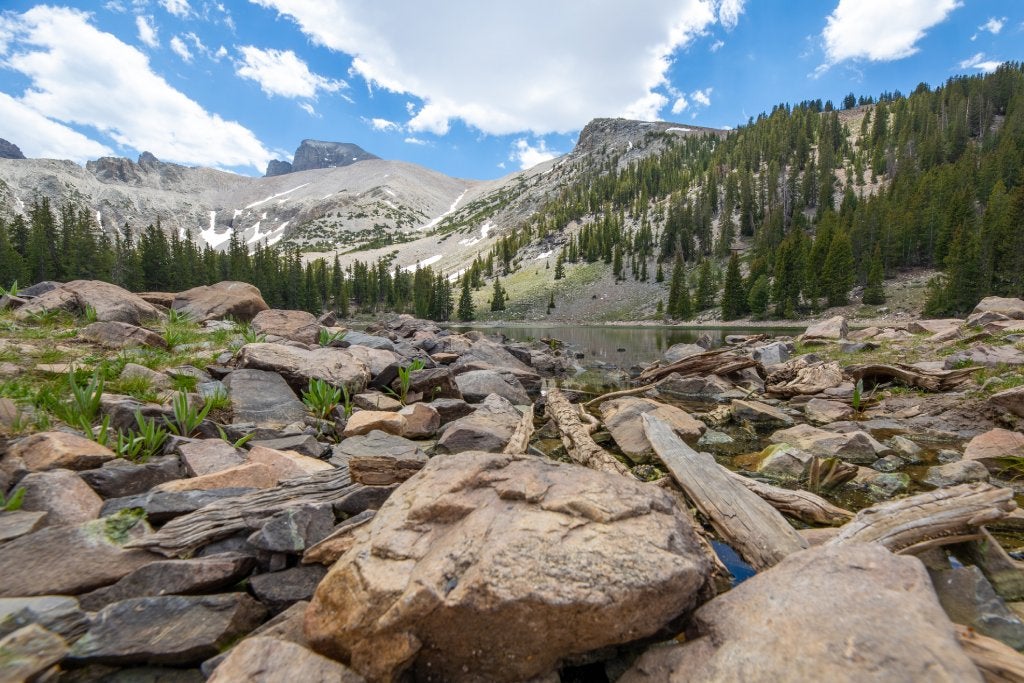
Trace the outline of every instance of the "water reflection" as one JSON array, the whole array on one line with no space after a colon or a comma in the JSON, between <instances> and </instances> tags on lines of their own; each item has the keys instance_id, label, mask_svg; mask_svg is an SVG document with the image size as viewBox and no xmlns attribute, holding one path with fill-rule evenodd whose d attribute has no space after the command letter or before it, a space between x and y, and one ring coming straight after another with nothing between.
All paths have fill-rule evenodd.
<instances>
[{"instance_id":1,"label":"water reflection","mask_svg":"<svg viewBox=\"0 0 1024 683\"><path fill-rule=\"evenodd\" d=\"M804 328L679 328L663 326L637 327L611 326L533 326L477 327L467 326L452 328L459 331L477 329L486 334L502 334L515 341L529 341L545 338L554 338L563 341L570 351L584 353L588 360L597 360L624 368L634 365L646 365L661 357L666 349L677 343L695 343L700 336L706 335L711 339L713 346L720 346L727 335L740 334L797 335Z\"/></svg>"}]
</instances>

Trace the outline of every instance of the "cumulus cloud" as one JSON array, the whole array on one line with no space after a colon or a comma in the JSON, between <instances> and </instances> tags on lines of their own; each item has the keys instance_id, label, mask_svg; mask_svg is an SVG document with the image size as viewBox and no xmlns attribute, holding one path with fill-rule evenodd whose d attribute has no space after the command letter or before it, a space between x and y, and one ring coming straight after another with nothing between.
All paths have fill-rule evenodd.
<instances>
[{"instance_id":1,"label":"cumulus cloud","mask_svg":"<svg viewBox=\"0 0 1024 683\"><path fill-rule=\"evenodd\" d=\"M348 86L344 81L329 79L310 71L306 63L290 50L263 49L252 46L243 46L238 48L243 60L236 65L236 73L243 78L255 81L267 95L277 95L288 98L314 98L318 91L335 92Z\"/></svg>"},{"instance_id":2,"label":"cumulus cloud","mask_svg":"<svg viewBox=\"0 0 1024 683\"><path fill-rule=\"evenodd\" d=\"M727 29L732 29L738 24L739 18L743 12L745 0L722 0L718 12L719 22Z\"/></svg>"},{"instance_id":3,"label":"cumulus cloud","mask_svg":"<svg viewBox=\"0 0 1024 683\"><path fill-rule=\"evenodd\" d=\"M69 159L80 163L103 156L111 155L112 151L106 146L93 140L69 127L49 119L15 99L0 91L0 137L16 143L29 158L48 158Z\"/></svg>"},{"instance_id":4,"label":"cumulus cloud","mask_svg":"<svg viewBox=\"0 0 1024 683\"><path fill-rule=\"evenodd\" d=\"M176 54L185 62L191 62L193 57L189 48L183 40L178 36L173 36L170 41L170 49Z\"/></svg>"},{"instance_id":5,"label":"cumulus cloud","mask_svg":"<svg viewBox=\"0 0 1024 683\"><path fill-rule=\"evenodd\" d=\"M423 146L430 144L428 141L412 136L404 138L404 142L408 144Z\"/></svg>"},{"instance_id":6,"label":"cumulus cloud","mask_svg":"<svg viewBox=\"0 0 1024 683\"><path fill-rule=\"evenodd\" d=\"M889 61L904 58L918 52L917 44L924 36L927 30L945 20L953 10L961 6L960 0L840 0L838 5L827 19L827 25L822 34L827 61L818 72L847 59L865 59L871 61Z\"/></svg>"},{"instance_id":7,"label":"cumulus cloud","mask_svg":"<svg viewBox=\"0 0 1024 683\"><path fill-rule=\"evenodd\" d=\"M996 35L1001 31L1007 21L1007 17L1003 17L999 18L990 18L986 23L979 27L979 30L984 30Z\"/></svg>"},{"instance_id":8,"label":"cumulus cloud","mask_svg":"<svg viewBox=\"0 0 1024 683\"><path fill-rule=\"evenodd\" d=\"M169 13L182 18L186 17L192 12L188 0L160 0L159 4Z\"/></svg>"},{"instance_id":9,"label":"cumulus cloud","mask_svg":"<svg viewBox=\"0 0 1024 683\"><path fill-rule=\"evenodd\" d=\"M139 41L152 48L160 47L155 26L151 23L152 19L141 15L135 16Z\"/></svg>"},{"instance_id":10,"label":"cumulus cloud","mask_svg":"<svg viewBox=\"0 0 1024 683\"><path fill-rule=\"evenodd\" d=\"M726 44L720 39L712 43L709 47L709 51L714 53L718 51L722 47Z\"/></svg>"},{"instance_id":11,"label":"cumulus cloud","mask_svg":"<svg viewBox=\"0 0 1024 683\"><path fill-rule=\"evenodd\" d=\"M561 152L548 149L546 143L543 139L539 141L537 145L532 145L524 138L520 138L513 143L512 150L509 156L509 160L517 162L521 171L530 168L538 164L560 156Z\"/></svg>"},{"instance_id":12,"label":"cumulus cloud","mask_svg":"<svg viewBox=\"0 0 1024 683\"><path fill-rule=\"evenodd\" d=\"M698 104L704 106L710 106L711 104L710 95L712 91L712 87L708 87L701 90L694 90L691 94L691 98Z\"/></svg>"},{"instance_id":13,"label":"cumulus cloud","mask_svg":"<svg viewBox=\"0 0 1024 683\"><path fill-rule=\"evenodd\" d=\"M395 122L382 118L377 118L367 119L363 119L373 128L378 131L386 132L387 131L396 131L400 130L402 126Z\"/></svg>"},{"instance_id":14,"label":"cumulus cloud","mask_svg":"<svg viewBox=\"0 0 1024 683\"><path fill-rule=\"evenodd\" d=\"M967 59L962 61L958 65L960 69L976 69L986 73L990 73L995 71L1002 62L991 60L985 60L985 54L980 52Z\"/></svg>"},{"instance_id":15,"label":"cumulus cloud","mask_svg":"<svg viewBox=\"0 0 1024 683\"><path fill-rule=\"evenodd\" d=\"M595 0L588 4L585 22L575 4L530 0L501 4L459 0L429 4L413 0L377 3L354 0L250 0L292 19L314 42L352 57L352 71L374 87L415 96L423 102L406 124L411 131L444 135L455 118L489 134L566 132L577 130L593 117L623 115L654 119L669 102L666 92L668 70L677 51L718 21L732 25L744 7L738 0L638 0L630 4L612 0ZM509 55L508 45L516 45L515 55Z\"/></svg>"},{"instance_id":16,"label":"cumulus cloud","mask_svg":"<svg viewBox=\"0 0 1024 683\"><path fill-rule=\"evenodd\" d=\"M139 151L149 151L164 160L221 167L249 166L262 171L271 155L253 133L238 123L206 111L151 70L146 54L91 25L89 14L73 9L37 6L13 18L15 28L11 43L12 50L4 65L28 78L31 84L17 101L50 121L90 127L119 145ZM72 152L53 151L54 156L75 156Z\"/></svg>"},{"instance_id":17,"label":"cumulus cloud","mask_svg":"<svg viewBox=\"0 0 1024 683\"><path fill-rule=\"evenodd\" d=\"M672 105L671 110L672 114L679 114L685 110L689 105L689 103L684 95L680 94L676 98Z\"/></svg>"}]
</instances>

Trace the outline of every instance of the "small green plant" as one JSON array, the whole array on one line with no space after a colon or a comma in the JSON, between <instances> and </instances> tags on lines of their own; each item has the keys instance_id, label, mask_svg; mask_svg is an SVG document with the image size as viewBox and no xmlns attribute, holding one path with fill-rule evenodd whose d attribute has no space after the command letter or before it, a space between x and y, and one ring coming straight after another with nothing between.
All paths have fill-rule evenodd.
<instances>
[{"instance_id":1,"label":"small green plant","mask_svg":"<svg viewBox=\"0 0 1024 683\"><path fill-rule=\"evenodd\" d=\"M311 379L307 390L302 392L302 401L314 416L324 421L342 401L342 390L321 379ZM347 389L344 394L347 400Z\"/></svg>"},{"instance_id":2,"label":"small green plant","mask_svg":"<svg viewBox=\"0 0 1024 683\"><path fill-rule=\"evenodd\" d=\"M219 388L214 392L206 396L205 397L205 406L208 406L211 411L226 410L230 408L231 404L230 399L226 391L220 388Z\"/></svg>"},{"instance_id":3,"label":"small green plant","mask_svg":"<svg viewBox=\"0 0 1024 683\"><path fill-rule=\"evenodd\" d=\"M182 373L171 374L171 383L173 390L181 392L194 392L198 385L198 378L194 375Z\"/></svg>"},{"instance_id":4,"label":"small green plant","mask_svg":"<svg viewBox=\"0 0 1024 683\"><path fill-rule=\"evenodd\" d=\"M186 325L193 324L194 320L189 312L182 310L171 309L168 313L168 324L173 325Z\"/></svg>"},{"instance_id":5,"label":"small green plant","mask_svg":"<svg viewBox=\"0 0 1024 683\"><path fill-rule=\"evenodd\" d=\"M12 512L20 509L22 505L26 490L25 488L19 487L9 497L5 497L2 491L0 491L0 510Z\"/></svg>"},{"instance_id":6,"label":"small green plant","mask_svg":"<svg viewBox=\"0 0 1024 683\"><path fill-rule=\"evenodd\" d=\"M60 419L69 425L90 431L99 414L104 386L104 381L101 374L97 370L86 384L80 385L73 370L68 375L68 385L71 396L70 400L64 401L58 401L51 392L42 397L45 402L44 407L48 408Z\"/></svg>"},{"instance_id":7,"label":"small green plant","mask_svg":"<svg viewBox=\"0 0 1024 683\"><path fill-rule=\"evenodd\" d=\"M320 328L318 335L318 342L320 346L329 346L333 343L342 341L346 335L345 331L332 332L325 328Z\"/></svg>"},{"instance_id":8,"label":"small green plant","mask_svg":"<svg viewBox=\"0 0 1024 683\"><path fill-rule=\"evenodd\" d=\"M20 289L17 280L14 280L11 286L5 289L0 285L0 296L4 295L8 295L14 297L18 296Z\"/></svg>"},{"instance_id":9,"label":"small green plant","mask_svg":"<svg viewBox=\"0 0 1024 683\"><path fill-rule=\"evenodd\" d=\"M861 413L862 407L863 387L864 389L863 377L857 380L852 396L852 407L857 413Z\"/></svg>"},{"instance_id":10,"label":"small green plant","mask_svg":"<svg viewBox=\"0 0 1024 683\"><path fill-rule=\"evenodd\" d=\"M408 366L398 368L398 374L399 390L397 394L392 391L391 393L397 396L398 400L405 406L411 384L412 376L413 372L423 369L425 365L423 361L417 358L412 361Z\"/></svg>"},{"instance_id":11,"label":"small green plant","mask_svg":"<svg viewBox=\"0 0 1024 683\"><path fill-rule=\"evenodd\" d=\"M250 323L236 325L236 332L241 335L241 336L245 344L256 343L261 343L266 342L266 335L257 331Z\"/></svg>"},{"instance_id":12,"label":"small green plant","mask_svg":"<svg viewBox=\"0 0 1024 683\"><path fill-rule=\"evenodd\" d=\"M188 437L192 436L201 423L205 420L212 407L212 403L206 401L201 409L190 404L187 393L177 392L172 400L173 420L164 419L169 430L177 436Z\"/></svg>"},{"instance_id":13,"label":"small green plant","mask_svg":"<svg viewBox=\"0 0 1024 683\"><path fill-rule=\"evenodd\" d=\"M247 434L232 442L223 428L219 425L217 427L220 439L230 444L236 448L241 448L246 443L256 436L256 432L254 431Z\"/></svg>"},{"instance_id":14,"label":"small green plant","mask_svg":"<svg viewBox=\"0 0 1024 683\"><path fill-rule=\"evenodd\" d=\"M98 319L96 309L90 304L85 304L83 312L83 318L85 322L89 324L97 322Z\"/></svg>"},{"instance_id":15,"label":"small green plant","mask_svg":"<svg viewBox=\"0 0 1024 683\"><path fill-rule=\"evenodd\" d=\"M143 416L140 410L136 410L134 414L138 429L136 439L141 443L140 461L144 462L161 451L169 435L168 431L155 420Z\"/></svg>"}]
</instances>

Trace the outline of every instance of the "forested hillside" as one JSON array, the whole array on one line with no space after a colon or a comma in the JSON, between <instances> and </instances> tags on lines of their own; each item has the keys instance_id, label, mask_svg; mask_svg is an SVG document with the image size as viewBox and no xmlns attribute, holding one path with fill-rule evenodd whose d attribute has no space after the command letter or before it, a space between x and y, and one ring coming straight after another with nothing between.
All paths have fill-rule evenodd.
<instances>
[{"instance_id":1,"label":"forested hillside","mask_svg":"<svg viewBox=\"0 0 1024 683\"><path fill-rule=\"evenodd\" d=\"M663 281L666 317L685 320L705 309L721 306L722 318L803 316L827 306L844 305L857 284L863 304L884 303L883 280L906 268L933 268L944 272L932 284L927 314L964 313L984 295L1024 296L1024 71L1021 64L1005 64L988 76L956 77L934 90L921 83L911 95L847 96L839 108L817 101L778 106L726 136L648 133L660 152L628 163L613 154L598 167L581 165L566 176L574 179L521 225L508 227L490 253L469 255L459 273L399 270L386 258L342 267L322 259L307 262L294 250L256 245L252 251L234 236L224 252L199 247L187 233L167 235L157 223L134 237L129 229L110 236L98 229L88 209L36 201L26 218L0 222L0 284L95 277L135 290L178 290L226 279L250 281L260 287L269 305L314 310L407 311L440 319L473 317L472 307L454 307L452 289L479 290L489 283L496 295L502 292L497 279L524 267L524 253L550 252L556 264L544 273L553 282L571 275L577 264L605 262L617 280Z\"/></svg>"}]
</instances>

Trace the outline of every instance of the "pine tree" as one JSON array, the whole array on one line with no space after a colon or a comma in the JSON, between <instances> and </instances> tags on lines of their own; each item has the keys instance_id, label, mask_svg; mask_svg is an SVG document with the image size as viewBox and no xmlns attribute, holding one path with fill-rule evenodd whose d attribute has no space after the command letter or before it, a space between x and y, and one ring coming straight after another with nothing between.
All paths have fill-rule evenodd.
<instances>
[{"instance_id":1,"label":"pine tree","mask_svg":"<svg viewBox=\"0 0 1024 683\"><path fill-rule=\"evenodd\" d=\"M670 281L667 306L668 316L676 318L680 317L682 293L687 289L684 265L681 255L677 252L675 259Z\"/></svg>"},{"instance_id":2,"label":"pine tree","mask_svg":"<svg viewBox=\"0 0 1024 683\"><path fill-rule=\"evenodd\" d=\"M876 245L872 259L863 296L863 303L870 305L880 305L885 303L885 297L883 284L884 274L884 270L881 256L880 247Z\"/></svg>"},{"instance_id":3,"label":"pine tree","mask_svg":"<svg viewBox=\"0 0 1024 683\"><path fill-rule=\"evenodd\" d=\"M746 306L746 298L737 254L733 253L730 257L727 269L721 306L723 320L733 320L743 316Z\"/></svg>"},{"instance_id":4,"label":"pine tree","mask_svg":"<svg viewBox=\"0 0 1024 683\"><path fill-rule=\"evenodd\" d=\"M563 279L565 276L565 268L564 263L565 259L564 254L564 248L559 254L556 260L556 264L554 274L554 279L557 280Z\"/></svg>"},{"instance_id":5,"label":"pine tree","mask_svg":"<svg viewBox=\"0 0 1024 683\"><path fill-rule=\"evenodd\" d=\"M490 308L491 311L501 311L505 310L506 304L506 294L500 283L500 278L495 278Z\"/></svg>"},{"instance_id":6,"label":"pine tree","mask_svg":"<svg viewBox=\"0 0 1024 683\"><path fill-rule=\"evenodd\" d=\"M761 319L767 317L770 298L770 288L768 279L766 275L762 274L756 280L751 287L747 300L749 309L752 315Z\"/></svg>"},{"instance_id":7,"label":"pine tree","mask_svg":"<svg viewBox=\"0 0 1024 683\"><path fill-rule=\"evenodd\" d=\"M556 308L554 298L554 291L550 292L549 300L547 308L549 308L548 309L549 314L551 309L552 310Z\"/></svg>"},{"instance_id":8,"label":"pine tree","mask_svg":"<svg viewBox=\"0 0 1024 683\"><path fill-rule=\"evenodd\" d=\"M661 263L659 260L657 267L655 281L659 283L663 282L665 278L663 268Z\"/></svg>"},{"instance_id":9,"label":"pine tree","mask_svg":"<svg viewBox=\"0 0 1024 683\"><path fill-rule=\"evenodd\" d=\"M703 259L699 267L698 273L696 303L695 310L702 311L711 307L714 302L715 289L714 275L712 269L711 263L709 259Z\"/></svg>"},{"instance_id":10,"label":"pine tree","mask_svg":"<svg viewBox=\"0 0 1024 683\"><path fill-rule=\"evenodd\" d=\"M475 316L469 277L465 275L462 279L462 285L457 312L457 317L459 321L468 322L474 320Z\"/></svg>"},{"instance_id":11,"label":"pine tree","mask_svg":"<svg viewBox=\"0 0 1024 683\"><path fill-rule=\"evenodd\" d=\"M853 284L855 276L855 266L850 238L845 230L837 230L833 236L823 268L822 277L829 306L840 306L848 304L849 291Z\"/></svg>"}]
</instances>

